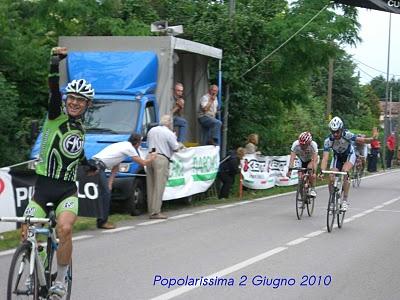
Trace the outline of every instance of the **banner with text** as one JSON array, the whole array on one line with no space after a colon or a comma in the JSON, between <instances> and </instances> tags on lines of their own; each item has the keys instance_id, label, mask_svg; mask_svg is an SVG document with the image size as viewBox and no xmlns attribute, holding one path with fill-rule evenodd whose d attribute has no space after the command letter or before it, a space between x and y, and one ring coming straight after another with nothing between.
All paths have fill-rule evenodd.
<instances>
[{"instance_id":1,"label":"banner with text","mask_svg":"<svg viewBox=\"0 0 400 300\"><path fill-rule=\"evenodd\" d=\"M243 186L252 189L267 189L275 186L285 186L294 185L298 183L297 171L293 171L290 178L286 177L287 174L290 157L289 155L283 156L265 156L254 154L246 154L241 162L241 171L243 179ZM295 166L299 166L299 161L295 160Z\"/></svg>"},{"instance_id":2,"label":"banner with text","mask_svg":"<svg viewBox=\"0 0 400 300\"><path fill-rule=\"evenodd\" d=\"M213 183L217 175L219 164L219 147L211 146L202 146L200 147L185 148L185 150L177 152L171 158L173 162L170 165L169 176L166 188L163 196L163 200L177 199L189 196L206 191Z\"/></svg>"}]
</instances>

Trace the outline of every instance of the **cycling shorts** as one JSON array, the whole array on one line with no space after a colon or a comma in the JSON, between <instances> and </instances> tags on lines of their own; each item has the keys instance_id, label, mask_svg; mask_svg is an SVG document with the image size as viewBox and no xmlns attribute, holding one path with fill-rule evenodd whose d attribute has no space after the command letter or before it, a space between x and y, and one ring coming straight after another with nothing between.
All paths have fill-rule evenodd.
<instances>
[{"instance_id":1,"label":"cycling shorts","mask_svg":"<svg viewBox=\"0 0 400 300\"><path fill-rule=\"evenodd\" d=\"M47 212L46 203L52 202L56 210L56 216L65 211L78 215L79 201L77 195L77 187L75 182L71 182L60 180L38 175L37 181L35 185L35 190L33 198L28 204L27 208L25 209L24 216L31 216L41 218L47 216Z\"/></svg>"},{"instance_id":2,"label":"cycling shorts","mask_svg":"<svg viewBox=\"0 0 400 300\"><path fill-rule=\"evenodd\" d=\"M335 168L339 170L340 171L342 170L344 163L349 162L354 166L356 159L356 157L355 152L351 152L347 155L341 155L335 154L331 162L331 166L330 167L331 169Z\"/></svg>"},{"instance_id":3,"label":"cycling shorts","mask_svg":"<svg viewBox=\"0 0 400 300\"><path fill-rule=\"evenodd\" d=\"M305 162L301 160L300 159L301 163L301 168L308 168L308 166L311 161L312 160Z\"/></svg>"}]
</instances>

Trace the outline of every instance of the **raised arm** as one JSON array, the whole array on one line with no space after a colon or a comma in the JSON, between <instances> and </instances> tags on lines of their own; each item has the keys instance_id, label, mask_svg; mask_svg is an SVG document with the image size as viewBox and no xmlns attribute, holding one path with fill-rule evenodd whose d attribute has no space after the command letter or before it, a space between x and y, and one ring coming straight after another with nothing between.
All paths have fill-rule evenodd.
<instances>
[{"instance_id":1,"label":"raised arm","mask_svg":"<svg viewBox=\"0 0 400 300\"><path fill-rule=\"evenodd\" d=\"M51 120L57 118L61 114L62 108L62 103L61 94L59 88L59 62L67 56L67 48L63 47L55 47L51 49L50 68L48 78L49 91L48 114L48 118Z\"/></svg>"}]
</instances>

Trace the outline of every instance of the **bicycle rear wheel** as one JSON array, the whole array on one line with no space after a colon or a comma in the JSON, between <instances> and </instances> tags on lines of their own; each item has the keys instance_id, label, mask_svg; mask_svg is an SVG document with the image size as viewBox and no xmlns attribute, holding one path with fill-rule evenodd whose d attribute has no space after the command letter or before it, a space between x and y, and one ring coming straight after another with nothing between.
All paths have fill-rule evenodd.
<instances>
[{"instance_id":1,"label":"bicycle rear wheel","mask_svg":"<svg viewBox=\"0 0 400 300\"><path fill-rule=\"evenodd\" d=\"M7 300L18 299L32 299L36 300L39 299L39 284L38 282L36 264L32 275L30 275L30 261L31 249L32 245L28 242L23 242L16 250L13 256L9 271L7 289Z\"/></svg>"},{"instance_id":2,"label":"bicycle rear wheel","mask_svg":"<svg viewBox=\"0 0 400 300\"><path fill-rule=\"evenodd\" d=\"M305 197L302 183L299 183L297 188L296 197L296 214L299 221L302 217L304 210L305 203L304 200Z\"/></svg>"},{"instance_id":3,"label":"bicycle rear wheel","mask_svg":"<svg viewBox=\"0 0 400 300\"><path fill-rule=\"evenodd\" d=\"M311 217L313 213L314 209L315 199L315 197L308 197L307 206L307 210L308 216L310 216Z\"/></svg>"},{"instance_id":4,"label":"bicycle rear wheel","mask_svg":"<svg viewBox=\"0 0 400 300\"><path fill-rule=\"evenodd\" d=\"M328 232L331 232L332 230L335 217L336 213L335 200L336 202L336 193L331 193L329 198L327 212L327 228Z\"/></svg>"}]
</instances>

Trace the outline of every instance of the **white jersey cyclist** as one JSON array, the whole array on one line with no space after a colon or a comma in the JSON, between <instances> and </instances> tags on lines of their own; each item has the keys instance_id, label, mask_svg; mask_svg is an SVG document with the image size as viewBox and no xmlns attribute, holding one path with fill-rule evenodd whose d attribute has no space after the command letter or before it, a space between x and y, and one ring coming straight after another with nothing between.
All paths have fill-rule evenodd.
<instances>
[{"instance_id":1,"label":"white jersey cyclist","mask_svg":"<svg viewBox=\"0 0 400 300\"><path fill-rule=\"evenodd\" d=\"M304 148L304 145L302 148L298 139L294 141L291 148L291 152L294 152L296 155L303 163L310 162L314 154L318 152L318 148L317 144L314 140Z\"/></svg>"},{"instance_id":2,"label":"white jersey cyclist","mask_svg":"<svg viewBox=\"0 0 400 300\"><path fill-rule=\"evenodd\" d=\"M356 156L362 156L360 157L366 158L368 153L367 145L364 143L355 142L353 146L354 146ZM360 137L364 138L366 136L364 135L359 134L358 137Z\"/></svg>"},{"instance_id":3,"label":"white jersey cyclist","mask_svg":"<svg viewBox=\"0 0 400 300\"><path fill-rule=\"evenodd\" d=\"M339 138L336 138L332 132L325 140L324 143L324 152L329 152L331 148L334 154L334 158L332 160L331 164L331 168L338 168L340 171L345 161L349 161L354 165L356 159L355 152L353 145L356 141L357 135L352 133L345 129L343 129Z\"/></svg>"}]
</instances>

